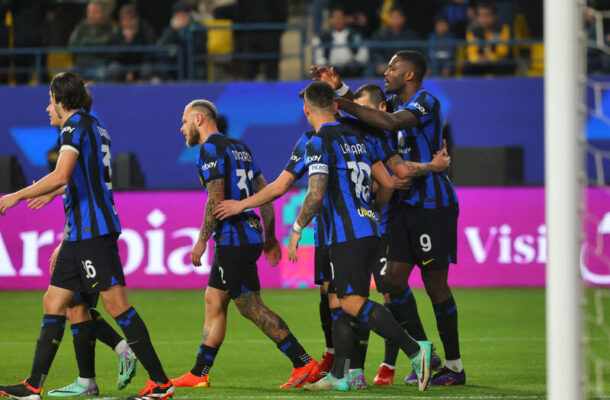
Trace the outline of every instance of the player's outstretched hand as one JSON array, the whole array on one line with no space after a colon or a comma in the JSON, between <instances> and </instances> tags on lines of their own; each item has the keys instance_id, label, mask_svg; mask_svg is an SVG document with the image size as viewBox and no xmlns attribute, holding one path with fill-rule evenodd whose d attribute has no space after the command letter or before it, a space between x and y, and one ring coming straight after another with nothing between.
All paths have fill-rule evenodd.
<instances>
[{"instance_id":1,"label":"player's outstretched hand","mask_svg":"<svg viewBox=\"0 0 610 400\"><path fill-rule=\"evenodd\" d=\"M3 196L3 197L0 198L0 215L5 215L7 210L13 207L19 203L19 199L17 197L14 193Z\"/></svg>"},{"instance_id":2,"label":"player's outstretched hand","mask_svg":"<svg viewBox=\"0 0 610 400\"><path fill-rule=\"evenodd\" d=\"M265 237L263 249L265 258L269 260L270 265L273 267L277 266L281 258L281 248L279 243L276 237Z\"/></svg>"},{"instance_id":3,"label":"player's outstretched hand","mask_svg":"<svg viewBox=\"0 0 610 400\"><path fill-rule=\"evenodd\" d=\"M60 250L61 248L61 242L54 250L49 260L50 265L49 270L50 274L52 275L54 271L55 264Z\"/></svg>"},{"instance_id":4,"label":"player's outstretched hand","mask_svg":"<svg viewBox=\"0 0 610 400\"><path fill-rule=\"evenodd\" d=\"M314 80L328 83L333 89L333 90L337 90L342 84L341 79L339 75L333 67L319 66L310 66L310 73Z\"/></svg>"},{"instance_id":5,"label":"player's outstretched hand","mask_svg":"<svg viewBox=\"0 0 610 400\"><path fill-rule=\"evenodd\" d=\"M289 241L288 252L288 256L290 261L294 263L296 263L298 260L297 252L298 244L301 238L302 234L301 232L297 232L293 230L292 229Z\"/></svg>"},{"instance_id":6,"label":"player's outstretched hand","mask_svg":"<svg viewBox=\"0 0 610 400\"><path fill-rule=\"evenodd\" d=\"M217 205L214 211L214 216L219 220L223 220L227 218L238 214L244 211L245 208L241 205L239 201L235 200L224 200L218 205Z\"/></svg>"},{"instance_id":7,"label":"player's outstretched hand","mask_svg":"<svg viewBox=\"0 0 610 400\"><path fill-rule=\"evenodd\" d=\"M430 163L433 172L437 172L436 173L445 171L449 168L450 164L450 157L447 150L446 140L443 138L443 148L435 153L431 162Z\"/></svg>"},{"instance_id":8,"label":"player's outstretched hand","mask_svg":"<svg viewBox=\"0 0 610 400\"><path fill-rule=\"evenodd\" d=\"M392 175L391 177L393 181L395 190L409 190L412 185L412 179L410 178L400 178L396 175Z\"/></svg>"},{"instance_id":9,"label":"player's outstretched hand","mask_svg":"<svg viewBox=\"0 0 610 400\"><path fill-rule=\"evenodd\" d=\"M40 209L51 202L56 196L55 192L51 192L51 193L33 198L29 199L27 199L27 207L33 210L38 210Z\"/></svg>"},{"instance_id":10,"label":"player's outstretched hand","mask_svg":"<svg viewBox=\"0 0 610 400\"><path fill-rule=\"evenodd\" d=\"M196 242L191 251L190 256L191 262L195 267L199 267L202 265L201 260L202 257L205 252L207 244L198 238L197 242Z\"/></svg>"}]
</instances>

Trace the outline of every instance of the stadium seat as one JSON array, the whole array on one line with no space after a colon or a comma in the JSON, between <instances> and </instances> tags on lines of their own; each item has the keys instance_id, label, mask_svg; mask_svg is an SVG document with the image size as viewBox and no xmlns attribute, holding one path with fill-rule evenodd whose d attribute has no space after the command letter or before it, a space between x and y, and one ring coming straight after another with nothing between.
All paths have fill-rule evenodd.
<instances>
[{"instance_id":1,"label":"stadium seat","mask_svg":"<svg viewBox=\"0 0 610 400\"><path fill-rule=\"evenodd\" d=\"M214 81L214 62L218 62L225 63L230 61L229 55L233 52L233 40L232 21L227 19L206 20L202 24L208 27L227 27L227 29L209 29L207 32L207 53L209 57L207 60L208 81ZM226 56L224 57L217 57L219 56Z\"/></svg>"}]
</instances>

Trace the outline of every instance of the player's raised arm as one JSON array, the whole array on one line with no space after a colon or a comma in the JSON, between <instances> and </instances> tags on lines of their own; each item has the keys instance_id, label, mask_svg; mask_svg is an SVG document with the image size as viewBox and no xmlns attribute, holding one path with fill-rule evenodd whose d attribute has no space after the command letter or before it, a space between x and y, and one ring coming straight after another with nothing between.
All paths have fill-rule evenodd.
<instances>
[{"instance_id":1,"label":"player's raised arm","mask_svg":"<svg viewBox=\"0 0 610 400\"><path fill-rule=\"evenodd\" d=\"M60 154L55 170L44 177L37 182L19 191L3 196L0 200L0 215L5 215L6 211L16 205L22 200L36 197L47 194L56 190L68 183L77 161L79 153L71 150L63 150Z\"/></svg>"},{"instance_id":2,"label":"player's raised arm","mask_svg":"<svg viewBox=\"0 0 610 400\"><path fill-rule=\"evenodd\" d=\"M269 261L271 266L276 266L281 258L281 248L275 234L275 215L273 203L268 201L261 204L259 208L263 222L264 234L264 244L263 249L265 256ZM255 178L253 182L254 189L257 194L245 200L251 199L269 187L266 183L264 176L260 173Z\"/></svg>"},{"instance_id":3,"label":"player's raised arm","mask_svg":"<svg viewBox=\"0 0 610 400\"><path fill-rule=\"evenodd\" d=\"M360 119L366 123L375 127L383 129L387 131L395 131L407 129L412 127L418 125L419 121L415 115L409 111L405 110L401 110L391 113L362 106L344 98L337 98L336 101L340 110L342 110Z\"/></svg>"},{"instance_id":4,"label":"player's raised arm","mask_svg":"<svg viewBox=\"0 0 610 400\"><path fill-rule=\"evenodd\" d=\"M193 265L197 267L201 266L201 258L206 250L207 242L218 225L218 221L214 216L214 210L224 198L225 185L224 178L218 178L210 181L206 184L206 188L208 195L203 222L198 239L191 251L190 257Z\"/></svg>"},{"instance_id":5,"label":"player's raised arm","mask_svg":"<svg viewBox=\"0 0 610 400\"><path fill-rule=\"evenodd\" d=\"M302 234L302 229L310 223L318 211L323 201L328 183L328 177L327 173L317 173L310 176L307 193L303 201L301 209L293 226L289 242L289 258L292 262L296 262L298 258L296 252L297 247Z\"/></svg>"},{"instance_id":6,"label":"player's raised arm","mask_svg":"<svg viewBox=\"0 0 610 400\"><path fill-rule=\"evenodd\" d=\"M310 73L314 80L323 82L328 83L332 87L336 94L346 99L351 100L355 98L354 94L349 87L341 80L339 75L333 67L319 66L310 66Z\"/></svg>"},{"instance_id":7,"label":"player's raised arm","mask_svg":"<svg viewBox=\"0 0 610 400\"><path fill-rule=\"evenodd\" d=\"M296 180L294 175L286 171L282 171L276 180L267 185L263 185L258 191L255 185L256 192L254 195L239 201L235 200L223 200L218 206L215 211L215 215L219 220L223 220L229 217L240 213L247 209L263 206L284 195L293 185Z\"/></svg>"}]
</instances>

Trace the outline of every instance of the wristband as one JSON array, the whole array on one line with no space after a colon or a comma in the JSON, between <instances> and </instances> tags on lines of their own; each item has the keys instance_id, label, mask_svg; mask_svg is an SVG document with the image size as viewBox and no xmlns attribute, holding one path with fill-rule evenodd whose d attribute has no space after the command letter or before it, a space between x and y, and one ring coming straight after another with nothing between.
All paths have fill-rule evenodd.
<instances>
[{"instance_id":1,"label":"wristband","mask_svg":"<svg viewBox=\"0 0 610 400\"><path fill-rule=\"evenodd\" d=\"M300 226L297 221L295 221L292 228L295 232L300 233L301 233L303 229L304 228Z\"/></svg>"},{"instance_id":2,"label":"wristband","mask_svg":"<svg viewBox=\"0 0 610 400\"><path fill-rule=\"evenodd\" d=\"M336 94L341 97L345 95L349 90L350 89L348 85L346 85L342 80L342 85L337 89L335 91Z\"/></svg>"}]
</instances>

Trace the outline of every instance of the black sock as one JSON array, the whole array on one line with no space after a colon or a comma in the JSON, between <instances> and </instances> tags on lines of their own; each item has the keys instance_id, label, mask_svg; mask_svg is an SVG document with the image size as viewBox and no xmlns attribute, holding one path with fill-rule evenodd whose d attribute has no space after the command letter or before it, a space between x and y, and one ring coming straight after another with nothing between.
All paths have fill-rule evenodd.
<instances>
[{"instance_id":1,"label":"black sock","mask_svg":"<svg viewBox=\"0 0 610 400\"><path fill-rule=\"evenodd\" d=\"M203 377L208 373L210 369L213 365L214 361L220 347L220 345L217 347L210 347L202 344L199 348L195 366L193 368L191 371L192 374Z\"/></svg>"},{"instance_id":2,"label":"black sock","mask_svg":"<svg viewBox=\"0 0 610 400\"><path fill-rule=\"evenodd\" d=\"M332 319L329 306L328 294L324 294L320 293L320 299L319 310L322 330L323 330L327 348L333 348L332 329Z\"/></svg>"},{"instance_id":3,"label":"black sock","mask_svg":"<svg viewBox=\"0 0 610 400\"><path fill-rule=\"evenodd\" d=\"M299 368L304 366L311 362L312 359L294 336L290 332L290 334L280 341L277 346L292 362L294 368Z\"/></svg>"},{"instance_id":4,"label":"black sock","mask_svg":"<svg viewBox=\"0 0 610 400\"><path fill-rule=\"evenodd\" d=\"M407 333L418 341L427 340L427 337L419 316L417 307L416 300L410 288L407 288L407 290L401 294L396 296L390 295L391 303L388 307L394 317L407 332Z\"/></svg>"},{"instance_id":5,"label":"black sock","mask_svg":"<svg viewBox=\"0 0 610 400\"><path fill-rule=\"evenodd\" d=\"M62 339L64 335L66 316L44 314L40 335L37 341L32 368L30 376L27 380L28 384L36 388L42 387L44 382Z\"/></svg>"},{"instance_id":6,"label":"black sock","mask_svg":"<svg viewBox=\"0 0 610 400\"><path fill-rule=\"evenodd\" d=\"M123 339L112 327L108 322L106 322L98 311L92 308L89 309L92 319L95 323L95 330L96 338L114 350L116 347Z\"/></svg>"},{"instance_id":7,"label":"black sock","mask_svg":"<svg viewBox=\"0 0 610 400\"><path fill-rule=\"evenodd\" d=\"M445 355L445 359L452 360L460 359L459 341L458 336L458 322L457 307L452 296L449 299L441 303L433 305L437 323L437 327L439 332L439 336L443 344Z\"/></svg>"},{"instance_id":8,"label":"black sock","mask_svg":"<svg viewBox=\"0 0 610 400\"><path fill-rule=\"evenodd\" d=\"M333 341L335 344L335 353L332 367L330 371L335 378L343 378L349 365L350 359L351 357L358 339L355 331L351 325L353 318L338 307L331 310L333 317Z\"/></svg>"},{"instance_id":9,"label":"black sock","mask_svg":"<svg viewBox=\"0 0 610 400\"><path fill-rule=\"evenodd\" d=\"M390 340L384 339L385 345L384 358L383 363L391 366L395 366L399 350L398 345ZM384 307L391 311L389 304L384 304Z\"/></svg>"},{"instance_id":10,"label":"black sock","mask_svg":"<svg viewBox=\"0 0 610 400\"><path fill-rule=\"evenodd\" d=\"M370 334L370 330L366 324L360 322L355 318L354 318L351 325L355 332L357 339L354 346L352 353L352 358L350 361L350 369L364 369L365 361L368 348L368 342Z\"/></svg>"},{"instance_id":11,"label":"black sock","mask_svg":"<svg viewBox=\"0 0 610 400\"><path fill-rule=\"evenodd\" d=\"M163 384L167 383L169 379L165 373L153 346L146 326L134 308L130 308L115 318L116 322L123 331L129 345L135 354L137 358L142 364L147 371L152 381L156 383Z\"/></svg>"},{"instance_id":12,"label":"black sock","mask_svg":"<svg viewBox=\"0 0 610 400\"><path fill-rule=\"evenodd\" d=\"M96 341L95 324L94 320L90 320L70 325L73 338L73 343L79 371L79 377L86 378L95 378L95 345Z\"/></svg>"},{"instance_id":13,"label":"black sock","mask_svg":"<svg viewBox=\"0 0 610 400\"><path fill-rule=\"evenodd\" d=\"M358 319L367 325L372 330L383 338L395 342L410 359L416 356L420 349L419 344L410 336L403 329L388 310L379 304L371 301L367 299L361 308L358 313Z\"/></svg>"}]
</instances>

